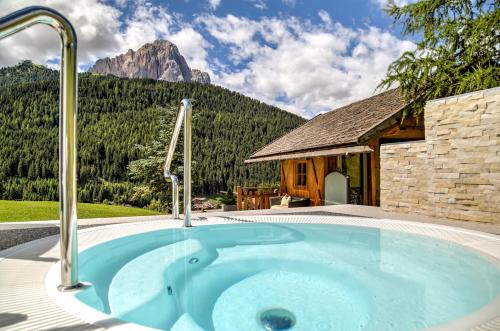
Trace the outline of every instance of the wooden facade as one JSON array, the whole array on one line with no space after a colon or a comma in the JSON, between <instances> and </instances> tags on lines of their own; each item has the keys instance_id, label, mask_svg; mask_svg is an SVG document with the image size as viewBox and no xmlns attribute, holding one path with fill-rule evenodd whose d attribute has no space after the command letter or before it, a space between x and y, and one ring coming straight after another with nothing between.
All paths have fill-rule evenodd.
<instances>
[{"instance_id":1,"label":"wooden facade","mask_svg":"<svg viewBox=\"0 0 500 331\"><path fill-rule=\"evenodd\" d=\"M424 139L424 128L413 118L409 118L400 123L391 125L373 135L366 143L374 152L354 155L339 155L297 159L289 159L280 161L280 193L295 196L309 198L312 206L325 205L325 178L330 173L336 171L349 175L351 179L357 178L352 188L357 190L360 197L355 203L366 205L376 206L380 205L380 145L387 142L393 142ZM299 164L306 164L306 185L297 185L297 172L301 170ZM347 162L352 158L358 157L357 162Z\"/></svg>"},{"instance_id":2,"label":"wooden facade","mask_svg":"<svg viewBox=\"0 0 500 331\"><path fill-rule=\"evenodd\" d=\"M275 161L281 161L281 176L280 193L299 197L310 198L310 205L322 205L326 203L351 203L376 206L380 205L380 145L386 143L425 139L423 123L423 115L419 118L405 116L406 103L399 89L393 89L353 103L330 112L319 115L252 154L245 163ZM325 189L325 182L329 183Z\"/></svg>"},{"instance_id":3,"label":"wooden facade","mask_svg":"<svg viewBox=\"0 0 500 331\"><path fill-rule=\"evenodd\" d=\"M343 172L347 172L345 160L346 156L338 155L340 156L331 156L299 159L281 160L280 193L289 195L309 198L311 206L319 206L325 204L325 179L327 175L334 171ZM297 171L299 163L304 163L307 165L306 186L298 186L296 180ZM367 164L365 160L367 160L367 155L358 156L360 160L360 165L355 171L359 172L359 178L366 178L366 175L363 176L364 169L363 164ZM367 194L365 189L363 197ZM362 199L360 203L367 202ZM363 185L359 188L362 190Z\"/></svg>"},{"instance_id":4,"label":"wooden facade","mask_svg":"<svg viewBox=\"0 0 500 331\"><path fill-rule=\"evenodd\" d=\"M281 161L281 175L280 188L281 194L288 194L288 195L305 197L310 199L312 205L322 205L324 202L324 179L329 170L328 165L328 157L316 157L318 158L301 159L285 160ZM306 185L297 185L296 181L298 168L301 163L306 165Z\"/></svg>"}]
</instances>

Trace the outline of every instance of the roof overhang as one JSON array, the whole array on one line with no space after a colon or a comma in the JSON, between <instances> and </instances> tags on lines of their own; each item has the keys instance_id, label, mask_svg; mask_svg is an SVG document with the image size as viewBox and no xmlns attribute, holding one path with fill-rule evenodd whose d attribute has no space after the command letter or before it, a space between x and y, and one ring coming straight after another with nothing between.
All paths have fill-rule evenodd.
<instances>
[{"instance_id":1,"label":"roof overhang","mask_svg":"<svg viewBox=\"0 0 500 331\"><path fill-rule=\"evenodd\" d=\"M285 154L281 154L270 156L251 158L243 162L247 163L252 163L259 162L280 160L297 159L318 157L325 156L356 154L369 153L374 152L371 148L367 146L352 146L348 147L343 147L321 150L309 151L293 153Z\"/></svg>"},{"instance_id":2,"label":"roof overhang","mask_svg":"<svg viewBox=\"0 0 500 331\"><path fill-rule=\"evenodd\" d=\"M383 131L389 128L395 124L400 122L403 115L403 110L409 105L405 103L405 105L375 125L367 131L358 137L358 143L362 144L366 143L378 135Z\"/></svg>"}]
</instances>

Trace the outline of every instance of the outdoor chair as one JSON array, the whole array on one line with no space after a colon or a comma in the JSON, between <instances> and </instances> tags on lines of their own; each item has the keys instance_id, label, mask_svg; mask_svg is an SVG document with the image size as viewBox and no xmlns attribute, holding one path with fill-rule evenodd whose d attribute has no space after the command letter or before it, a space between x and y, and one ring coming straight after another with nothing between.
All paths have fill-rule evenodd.
<instances>
[{"instance_id":1,"label":"outdoor chair","mask_svg":"<svg viewBox=\"0 0 500 331\"><path fill-rule=\"evenodd\" d=\"M298 207L306 207L310 205L310 199L308 198L294 196L290 196L290 198L286 203L282 203L285 196L276 196L274 197L270 197L270 208L273 209L295 208Z\"/></svg>"}]
</instances>

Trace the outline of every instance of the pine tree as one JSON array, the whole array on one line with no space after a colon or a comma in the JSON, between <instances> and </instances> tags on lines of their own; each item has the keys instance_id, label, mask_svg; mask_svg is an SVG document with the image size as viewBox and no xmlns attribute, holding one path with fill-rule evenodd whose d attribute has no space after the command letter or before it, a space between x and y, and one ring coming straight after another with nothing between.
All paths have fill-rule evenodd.
<instances>
[{"instance_id":1,"label":"pine tree","mask_svg":"<svg viewBox=\"0 0 500 331\"><path fill-rule=\"evenodd\" d=\"M389 66L386 77L379 87L389 88L394 85L400 85L406 101L414 101L408 111L417 114L421 112L426 101L434 99L488 88L500 86L500 35L499 31L500 15L498 0L422 0L402 7L395 6L394 1L390 1L386 11L393 18L395 23L401 23L403 35L419 38L415 50L406 52Z\"/></svg>"}]
</instances>

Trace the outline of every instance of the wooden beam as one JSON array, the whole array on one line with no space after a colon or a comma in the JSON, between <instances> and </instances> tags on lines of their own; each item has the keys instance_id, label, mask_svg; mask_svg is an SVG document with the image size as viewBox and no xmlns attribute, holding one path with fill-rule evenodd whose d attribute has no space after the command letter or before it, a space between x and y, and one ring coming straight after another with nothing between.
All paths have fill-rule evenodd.
<instances>
[{"instance_id":1,"label":"wooden beam","mask_svg":"<svg viewBox=\"0 0 500 331\"><path fill-rule=\"evenodd\" d=\"M394 125L399 123L401 119L404 106L402 108L395 112L391 115L382 121L377 125L371 129L367 132L366 132L358 138L358 144L366 144L366 142L371 141L378 138L381 132L385 131Z\"/></svg>"},{"instance_id":2,"label":"wooden beam","mask_svg":"<svg viewBox=\"0 0 500 331\"><path fill-rule=\"evenodd\" d=\"M383 138L396 139L425 139L425 131L423 126L410 125L412 126L405 125L406 119L404 124L397 123L388 128L384 131L380 132L379 137Z\"/></svg>"},{"instance_id":3,"label":"wooden beam","mask_svg":"<svg viewBox=\"0 0 500 331\"><path fill-rule=\"evenodd\" d=\"M362 166L362 180L363 184L362 188L363 192L363 199L362 204L364 205L368 205L368 200L369 202L368 195L368 154L364 153L365 154L361 154Z\"/></svg>"},{"instance_id":4,"label":"wooden beam","mask_svg":"<svg viewBox=\"0 0 500 331\"><path fill-rule=\"evenodd\" d=\"M370 205L375 206L379 206L380 177L380 146L378 138L368 145L374 150L370 157L370 162L371 196L370 195L371 201Z\"/></svg>"},{"instance_id":5,"label":"wooden beam","mask_svg":"<svg viewBox=\"0 0 500 331\"><path fill-rule=\"evenodd\" d=\"M315 203L317 205L321 205L322 197L319 185L319 180L317 174L314 158L312 160L311 158L313 170L316 186L316 191L318 199L314 199L316 200Z\"/></svg>"},{"instance_id":6,"label":"wooden beam","mask_svg":"<svg viewBox=\"0 0 500 331\"><path fill-rule=\"evenodd\" d=\"M281 173L280 180L280 194L282 195L287 194L286 181L284 166L284 162L286 161L281 161L280 164L280 175Z\"/></svg>"},{"instance_id":7,"label":"wooden beam","mask_svg":"<svg viewBox=\"0 0 500 331\"><path fill-rule=\"evenodd\" d=\"M416 131L412 132L413 136L409 133L408 139L425 139L423 121L423 115L419 115L419 117L410 116L406 116L402 122L403 112L404 107L397 112L387 118L380 123L376 126L358 138L358 144L366 144L382 136L391 130L396 127L400 128L403 130L408 129L410 130L415 129ZM405 139L405 137L397 137L401 139Z\"/></svg>"},{"instance_id":8,"label":"wooden beam","mask_svg":"<svg viewBox=\"0 0 500 331\"><path fill-rule=\"evenodd\" d=\"M238 211L242 210L242 205L243 191L241 187L242 186L237 186L237 209Z\"/></svg>"}]
</instances>

